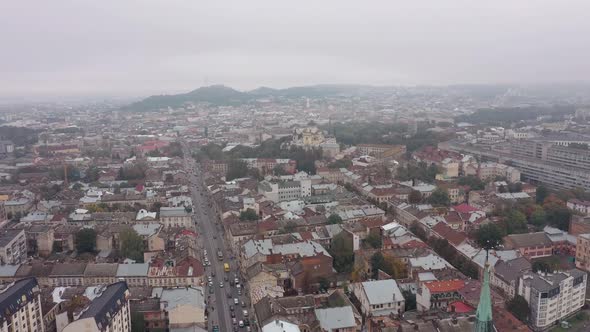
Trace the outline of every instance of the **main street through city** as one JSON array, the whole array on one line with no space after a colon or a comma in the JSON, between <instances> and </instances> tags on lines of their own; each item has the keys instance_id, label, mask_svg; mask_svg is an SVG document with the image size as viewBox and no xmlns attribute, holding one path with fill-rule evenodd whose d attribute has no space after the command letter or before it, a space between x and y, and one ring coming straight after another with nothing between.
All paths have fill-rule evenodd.
<instances>
[{"instance_id":1,"label":"main street through city","mask_svg":"<svg viewBox=\"0 0 590 332\"><path fill-rule=\"evenodd\" d=\"M240 328L237 323L245 320L243 311L249 309L248 302L244 290L240 293L234 282L235 277L239 279L241 285L242 279L239 275L237 264L237 259L233 259L233 255L224 244L223 228L203 180L200 167L192 157L189 148L183 142L184 161L186 169L190 176L189 181L193 204L193 216L196 229L199 234L199 238L201 245L201 259L204 264L208 261L211 266L205 266L204 282L208 285L204 287L208 314L208 331L213 331L215 326L219 326L217 331L230 331L239 329L246 329L246 327ZM230 272L224 272L224 263L228 263L230 267ZM223 253L223 260L218 259L218 249ZM207 278L211 277L210 283ZM238 304L234 303L237 299Z\"/></svg>"}]
</instances>

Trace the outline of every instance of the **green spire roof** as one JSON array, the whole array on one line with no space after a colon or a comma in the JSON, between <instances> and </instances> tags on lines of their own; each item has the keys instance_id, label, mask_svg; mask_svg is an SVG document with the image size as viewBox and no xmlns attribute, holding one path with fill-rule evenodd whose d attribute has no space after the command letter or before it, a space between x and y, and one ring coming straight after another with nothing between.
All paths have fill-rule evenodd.
<instances>
[{"instance_id":1,"label":"green spire roof","mask_svg":"<svg viewBox=\"0 0 590 332\"><path fill-rule=\"evenodd\" d=\"M476 314L476 319L477 319L475 327L474 332L492 332L496 331L493 325L492 316L492 307L490 290L489 281L489 265L486 257L486 261L484 269L484 274L483 283L481 289L480 298Z\"/></svg>"}]
</instances>

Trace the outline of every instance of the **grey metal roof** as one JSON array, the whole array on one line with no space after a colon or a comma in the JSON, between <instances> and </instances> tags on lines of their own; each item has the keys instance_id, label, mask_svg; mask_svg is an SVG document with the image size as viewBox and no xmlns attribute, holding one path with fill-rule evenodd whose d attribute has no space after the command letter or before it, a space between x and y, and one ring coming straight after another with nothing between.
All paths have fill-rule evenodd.
<instances>
[{"instance_id":1,"label":"grey metal roof","mask_svg":"<svg viewBox=\"0 0 590 332\"><path fill-rule=\"evenodd\" d=\"M84 276L89 277L115 277L118 269L118 264L110 263L98 263L96 264L88 264L84 272Z\"/></svg>"},{"instance_id":2,"label":"grey metal roof","mask_svg":"<svg viewBox=\"0 0 590 332\"><path fill-rule=\"evenodd\" d=\"M353 312L351 306L345 306L343 307L330 308L322 309L315 309L314 311L322 329L325 331L334 331L332 330L347 328L356 326Z\"/></svg>"},{"instance_id":3,"label":"grey metal roof","mask_svg":"<svg viewBox=\"0 0 590 332\"><path fill-rule=\"evenodd\" d=\"M117 282L106 287L102 294L91 302L86 311L84 311L80 317L80 319L89 318L94 318L99 329L108 325L113 315L119 310L122 305L126 303L125 294L128 288L126 282Z\"/></svg>"},{"instance_id":4,"label":"grey metal roof","mask_svg":"<svg viewBox=\"0 0 590 332\"><path fill-rule=\"evenodd\" d=\"M134 263L132 264L119 264L116 274L117 277L147 277L149 268L149 263Z\"/></svg>"},{"instance_id":5,"label":"grey metal roof","mask_svg":"<svg viewBox=\"0 0 590 332\"><path fill-rule=\"evenodd\" d=\"M0 311L3 313L0 317L0 323L4 323L7 317L9 317L16 312L29 301L33 299L34 297L33 289L38 285L35 278L26 278L17 281L12 285L0 292ZM26 296L27 301L21 301L22 295Z\"/></svg>"},{"instance_id":6,"label":"grey metal roof","mask_svg":"<svg viewBox=\"0 0 590 332\"><path fill-rule=\"evenodd\" d=\"M184 288L185 287L181 288L164 289L158 294L160 298L160 302L167 302L167 308L172 309L182 305L188 305L193 307L204 308L205 306L203 291L203 287L190 287ZM159 290L154 289L154 292L158 292Z\"/></svg>"},{"instance_id":7,"label":"grey metal roof","mask_svg":"<svg viewBox=\"0 0 590 332\"><path fill-rule=\"evenodd\" d=\"M160 217L181 217L190 215L187 212L184 207L163 207L161 208L160 209Z\"/></svg>"},{"instance_id":8,"label":"grey metal roof","mask_svg":"<svg viewBox=\"0 0 590 332\"><path fill-rule=\"evenodd\" d=\"M510 282L518 279L522 272L531 270L531 264L525 257L520 257L509 261L500 261L495 265L494 269L494 273L499 277L505 281Z\"/></svg>"},{"instance_id":9,"label":"grey metal roof","mask_svg":"<svg viewBox=\"0 0 590 332\"><path fill-rule=\"evenodd\" d=\"M372 305L390 303L398 301L404 300L402 295L395 280L391 279L386 280L368 281L362 283L363 288L370 304Z\"/></svg>"},{"instance_id":10,"label":"grey metal roof","mask_svg":"<svg viewBox=\"0 0 590 332\"><path fill-rule=\"evenodd\" d=\"M507 239L515 248L519 248L537 246L548 246L552 245L552 242L545 232L535 232L537 233L514 234L508 235Z\"/></svg>"},{"instance_id":11,"label":"grey metal roof","mask_svg":"<svg viewBox=\"0 0 590 332\"><path fill-rule=\"evenodd\" d=\"M20 266L21 265L0 265L0 277L11 277L15 276Z\"/></svg>"},{"instance_id":12,"label":"grey metal roof","mask_svg":"<svg viewBox=\"0 0 590 332\"><path fill-rule=\"evenodd\" d=\"M0 234L0 247L6 246L8 244L22 232L24 232L24 229L9 229L2 231Z\"/></svg>"}]
</instances>

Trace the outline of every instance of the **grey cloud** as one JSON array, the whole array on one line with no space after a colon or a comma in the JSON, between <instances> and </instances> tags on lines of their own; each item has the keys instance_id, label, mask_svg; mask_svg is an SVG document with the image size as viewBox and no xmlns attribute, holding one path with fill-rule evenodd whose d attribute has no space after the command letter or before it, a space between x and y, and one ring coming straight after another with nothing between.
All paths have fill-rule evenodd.
<instances>
[{"instance_id":1,"label":"grey cloud","mask_svg":"<svg viewBox=\"0 0 590 332\"><path fill-rule=\"evenodd\" d=\"M586 1L464 1L460 0L430 1L261 1L151 1L74 1L57 0L53 1L7 1L0 12L0 40L2 44L0 55L0 95L73 94L142 94L190 90L206 83L221 83L244 89L265 85L276 87L320 83L409 84L494 83L521 83L587 80L590 73L588 36L590 24L586 17L590 4Z\"/></svg>"}]
</instances>

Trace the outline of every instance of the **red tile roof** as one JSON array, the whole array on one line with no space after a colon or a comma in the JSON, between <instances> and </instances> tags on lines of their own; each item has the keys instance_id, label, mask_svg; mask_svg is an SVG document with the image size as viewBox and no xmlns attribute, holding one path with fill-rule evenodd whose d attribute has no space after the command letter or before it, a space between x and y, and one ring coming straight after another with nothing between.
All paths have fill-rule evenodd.
<instances>
[{"instance_id":1,"label":"red tile roof","mask_svg":"<svg viewBox=\"0 0 590 332\"><path fill-rule=\"evenodd\" d=\"M446 292L457 291L463 288L465 284L463 280L457 280L435 281L425 283L424 286L428 288L431 293L439 293Z\"/></svg>"},{"instance_id":2,"label":"red tile roof","mask_svg":"<svg viewBox=\"0 0 590 332\"><path fill-rule=\"evenodd\" d=\"M465 203L455 206L451 207L454 208L452 209L460 213L465 213L472 212L480 210L478 209Z\"/></svg>"},{"instance_id":3,"label":"red tile roof","mask_svg":"<svg viewBox=\"0 0 590 332\"><path fill-rule=\"evenodd\" d=\"M451 312L460 313L466 313L473 312L475 309L469 305L461 301L456 301L449 304L448 307Z\"/></svg>"},{"instance_id":4,"label":"red tile roof","mask_svg":"<svg viewBox=\"0 0 590 332\"><path fill-rule=\"evenodd\" d=\"M456 231L451 228L447 225L443 223L438 223L431 229L438 234L441 238L446 239L452 244L456 246L460 244L465 241L467 237L464 233Z\"/></svg>"}]
</instances>

